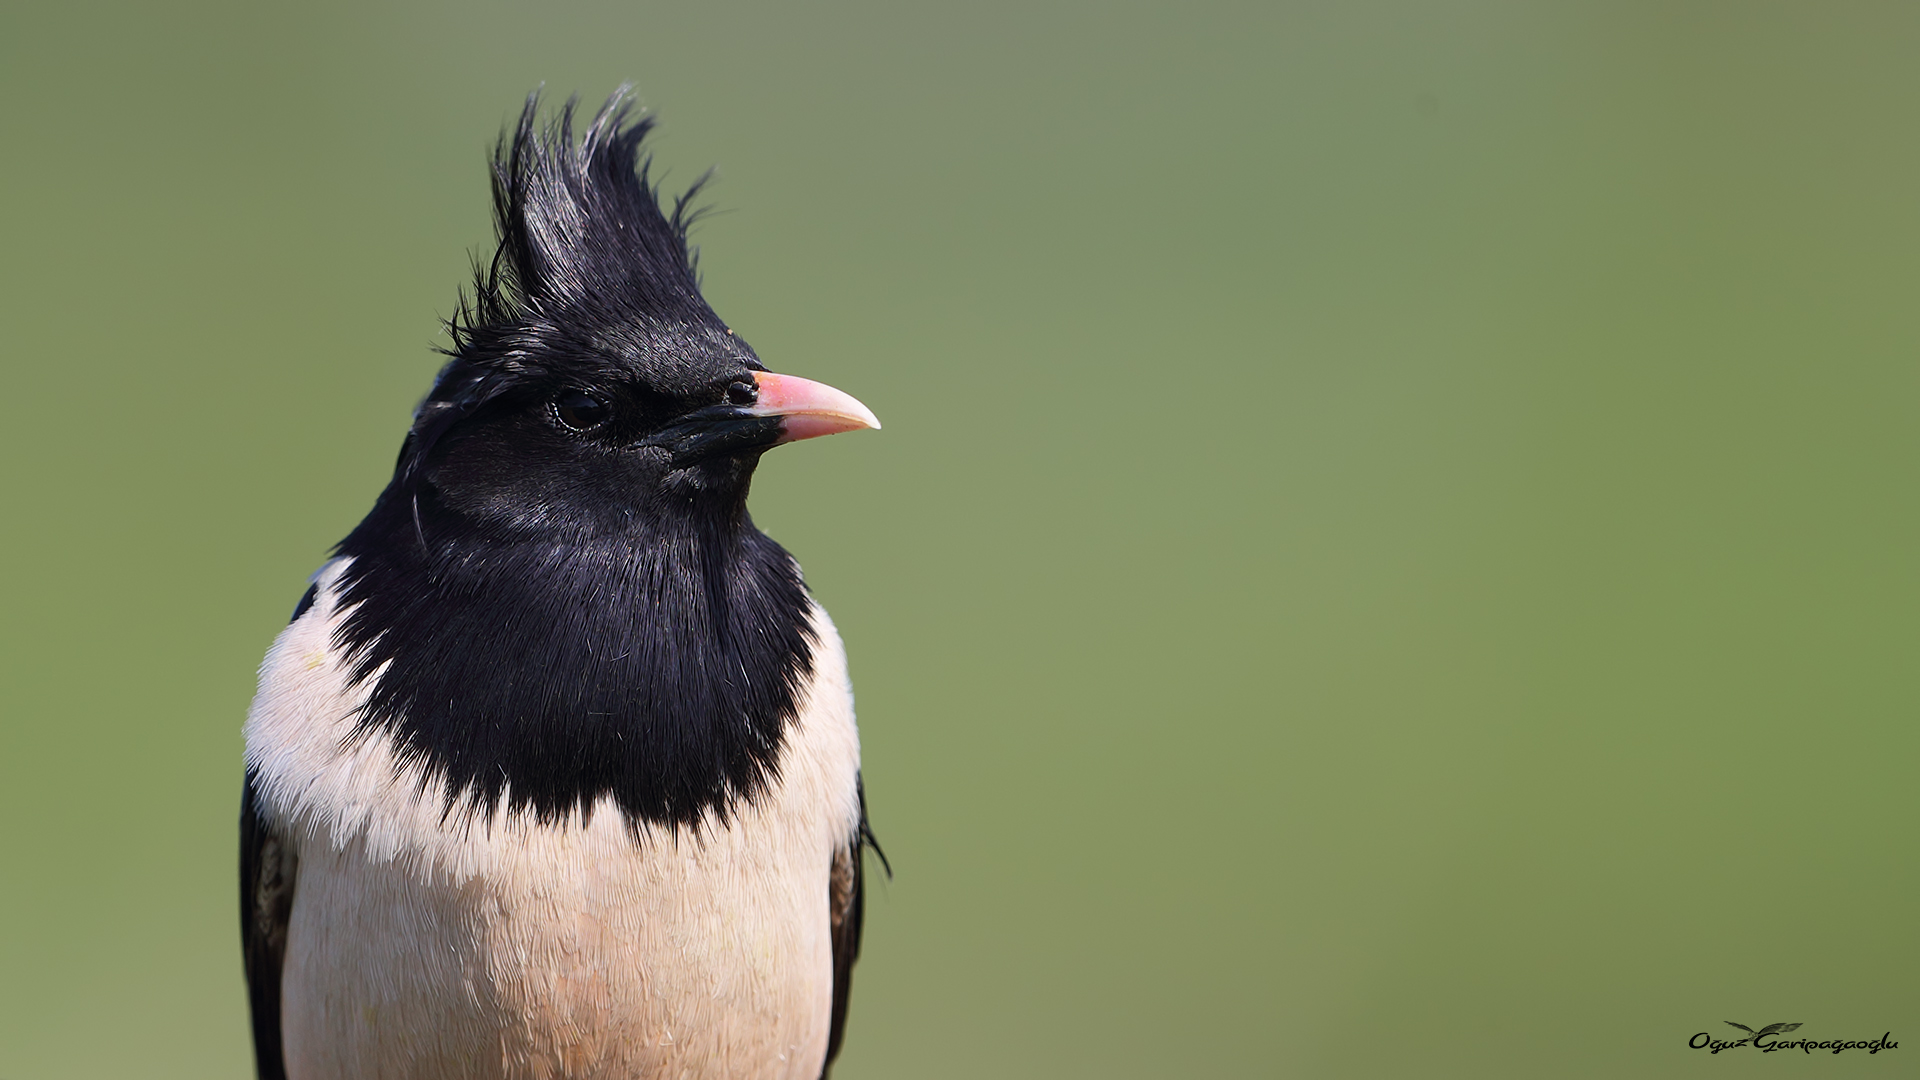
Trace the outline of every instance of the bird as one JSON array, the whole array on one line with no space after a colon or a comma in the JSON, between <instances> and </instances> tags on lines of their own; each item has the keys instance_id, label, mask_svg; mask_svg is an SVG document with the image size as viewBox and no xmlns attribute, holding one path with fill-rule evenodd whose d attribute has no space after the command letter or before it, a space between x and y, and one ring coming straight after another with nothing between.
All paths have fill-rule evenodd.
<instances>
[{"instance_id":1,"label":"bird","mask_svg":"<svg viewBox=\"0 0 1920 1080\"><path fill-rule=\"evenodd\" d=\"M1767 1025L1757 1031L1743 1024L1730 1021L1723 1021L1727 1024L1748 1032L1748 1038L1742 1041L1751 1041L1768 1034L1790 1032L1804 1026L1800 1023L1788 1023L1780 1022Z\"/></svg>"},{"instance_id":2,"label":"bird","mask_svg":"<svg viewBox=\"0 0 1920 1080\"><path fill-rule=\"evenodd\" d=\"M240 819L240 916L257 1072L261 1080L631 1080L656 1077L826 1078L842 1043L864 912L863 848L884 860L869 824L843 643L789 553L753 525L746 499L761 454L785 443L881 425L857 398L821 383L771 371L703 299L689 231L702 182L669 200L650 176L652 118L624 87L575 132L578 98L550 111L536 90L496 144L490 167L496 244L447 321L446 360L407 429L392 476L366 516L331 552L266 654L245 724L245 782Z\"/></svg>"}]
</instances>

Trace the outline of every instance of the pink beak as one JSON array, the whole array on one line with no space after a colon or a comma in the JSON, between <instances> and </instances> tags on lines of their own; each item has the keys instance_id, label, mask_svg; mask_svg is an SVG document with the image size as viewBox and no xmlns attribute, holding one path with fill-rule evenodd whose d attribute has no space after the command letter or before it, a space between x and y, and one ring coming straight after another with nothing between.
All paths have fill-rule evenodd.
<instances>
[{"instance_id":1,"label":"pink beak","mask_svg":"<svg viewBox=\"0 0 1920 1080\"><path fill-rule=\"evenodd\" d=\"M762 371L753 373L758 392L756 404L743 410L750 415L782 417L782 443L866 428L878 429L882 426L871 410L851 396L830 386L802 378Z\"/></svg>"}]
</instances>

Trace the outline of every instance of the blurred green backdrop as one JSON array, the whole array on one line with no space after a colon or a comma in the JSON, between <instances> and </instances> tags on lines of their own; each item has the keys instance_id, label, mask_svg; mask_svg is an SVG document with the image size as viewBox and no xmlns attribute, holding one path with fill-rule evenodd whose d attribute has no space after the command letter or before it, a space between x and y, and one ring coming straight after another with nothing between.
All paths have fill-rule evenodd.
<instances>
[{"instance_id":1,"label":"blurred green backdrop","mask_svg":"<svg viewBox=\"0 0 1920 1080\"><path fill-rule=\"evenodd\" d=\"M1808 1059L1810 1073L1908 1070L1920 1046L1916 867L1916 283L1920 278L1920 8L1899 4L704 3L11 3L0 9L0 311L5 323L3 710L0 747L0 1077L243 1077L249 1067L233 907L239 732L257 660L317 565L381 487L472 251L487 241L485 150L532 86L598 99L629 78L665 122L657 153L676 185L719 165L702 242L709 298L776 369L828 380L871 403L888 428L770 456L754 495L758 521L800 556L852 649L874 819L899 874L874 894L842 1077L1681 1076L1760 1065L1685 1047L1693 1032L1798 1020L1810 1038L1905 1036L1899 1052Z\"/></svg>"}]
</instances>

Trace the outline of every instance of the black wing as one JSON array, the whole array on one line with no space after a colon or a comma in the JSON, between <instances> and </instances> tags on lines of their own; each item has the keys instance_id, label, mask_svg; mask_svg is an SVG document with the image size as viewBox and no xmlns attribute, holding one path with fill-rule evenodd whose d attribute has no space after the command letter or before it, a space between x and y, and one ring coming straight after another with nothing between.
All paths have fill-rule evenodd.
<instances>
[{"instance_id":1,"label":"black wing","mask_svg":"<svg viewBox=\"0 0 1920 1080\"><path fill-rule=\"evenodd\" d=\"M248 769L240 819L240 908L244 963L249 993L257 1072L259 1080L286 1080L281 1041L281 976L297 869L295 851L265 818L257 796L254 774Z\"/></svg>"},{"instance_id":2,"label":"black wing","mask_svg":"<svg viewBox=\"0 0 1920 1080\"><path fill-rule=\"evenodd\" d=\"M851 972L860 950L864 908L863 847L873 847L890 877L892 872L867 820L863 783L856 777L860 815L858 827L845 846L836 851L829 879L831 934L834 968L833 1003L829 1041L820 1080L828 1080L831 1067L843 1044L850 994Z\"/></svg>"}]
</instances>

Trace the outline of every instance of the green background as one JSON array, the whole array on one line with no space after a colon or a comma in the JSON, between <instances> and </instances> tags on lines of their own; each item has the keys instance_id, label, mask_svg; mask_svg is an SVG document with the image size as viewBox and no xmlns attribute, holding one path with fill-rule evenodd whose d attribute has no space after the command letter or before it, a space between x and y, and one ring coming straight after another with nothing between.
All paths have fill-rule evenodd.
<instances>
[{"instance_id":1,"label":"green background","mask_svg":"<svg viewBox=\"0 0 1920 1080\"><path fill-rule=\"evenodd\" d=\"M887 429L778 451L755 487L757 520L800 557L851 648L874 818L898 875L874 890L842 1077L1667 1076L1757 1072L1758 1055L1687 1050L1693 1032L1798 1020L1806 1037L1903 1037L1897 1053L1767 1058L1769 1073L1900 1072L1920 1053L1916 838L1916 391L1920 391L1920 9L1908 4L703 3L662 4L6 4L0 18L0 312L6 407L0 430L0 1078L243 1077L249 1068L233 897L241 725L257 661L317 565L381 487L486 223L485 151L532 86L598 99L627 79L664 120L657 156L674 186L719 166L702 243L709 299L775 369L826 380L866 400Z\"/></svg>"}]
</instances>

